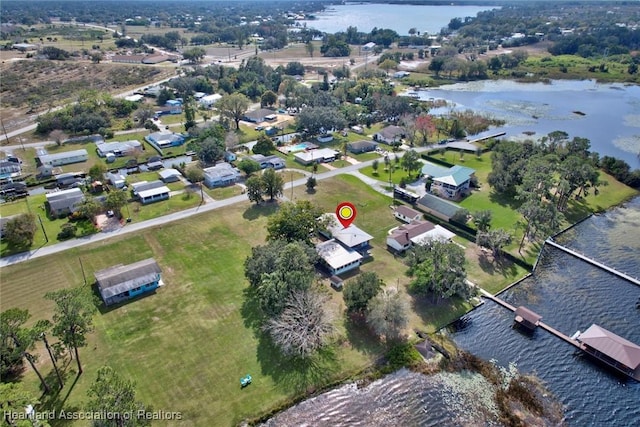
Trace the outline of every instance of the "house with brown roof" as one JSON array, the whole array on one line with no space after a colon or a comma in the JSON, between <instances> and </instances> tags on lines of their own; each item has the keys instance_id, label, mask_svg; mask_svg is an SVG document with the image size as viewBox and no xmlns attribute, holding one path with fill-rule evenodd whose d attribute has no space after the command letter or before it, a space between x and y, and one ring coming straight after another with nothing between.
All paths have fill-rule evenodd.
<instances>
[{"instance_id":1,"label":"house with brown roof","mask_svg":"<svg viewBox=\"0 0 640 427\"><path fill-rule=\"evenodd\" d=\"M403 252L410 248L413 244L421 245L431 240L437 239L447 241L456 235L440 225L435 225L429 221L417 220L410 223L396 227L390 230L386 242L388 247L394 251L399 252Z\"/></svg>"},{"instance_id":2,"label":"house with brown roof","mask_svg":"<svg viewBox=\"0 0 640 427\"><path fill-rule=\"evenodd\" d=\"M582 345L582 349L587 353L610 366L625 374L630 376L640 382L640 346L621 337L593 323L586 331L578 335L577 339Z\"/></svg>"},{"instance_id":3,"label":"house with brown roof","mask_svg":"<svg viewBox=\"0 0 640 427\"><path fill-rule=\"evenodd\" d=\"M421 220L423 216L421 212L404 205L398 205L394 211L394 216L398 219L406 223L410 223L414 221Z\"/></svg>"}]
</instances>

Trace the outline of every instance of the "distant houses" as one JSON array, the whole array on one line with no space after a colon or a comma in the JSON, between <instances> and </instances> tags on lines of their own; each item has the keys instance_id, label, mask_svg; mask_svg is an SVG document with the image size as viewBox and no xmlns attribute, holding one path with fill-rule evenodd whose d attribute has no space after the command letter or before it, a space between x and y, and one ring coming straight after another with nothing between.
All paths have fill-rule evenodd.
<instances>
[{"instance_id":1,"label":"distant houses","mask_svg":"<svg viewBox=\"0 0 640 427\"><path fill-rule=\"evenodd\" d=\"M179 146L185 143L185 139L182 135L166 130L161 131L152 133L146 136L145 139L148 143L157 149L161 150L176 146Z\"/></svg>"},{"instance_id":2,"label":"distant houses","mask_svg":"<svg viewBox=\"0 0 640 427\"><path fill-rule=\"evenodd\" d=\"M294 159L299 163L303 165L309 165L315 163L326 163L334 161L339 154L339 152L335 150L328 148L322 148L294 153Z\"/></svg>"},{"instance_id":3,"label":"distant houses","mask_svg":"<svg viewBox=\"0 0 640 427\"><path fill-rule=\"evenodd\" d=\"M161 274L161 269L157 263L152 257L141 261L126 265L121 264L114 266L95 272L96 283L100 294L106 306L116 304L146 293L152 292L162 285Z\"/></svg>"},{"instance_id":4,"label":"distant houses","mask_svg":"<svg viewBox=\"0 0 640 427\"><path fill-rule=\"evenodd\" d=\"M203 107L208 108L214 107L212 106L223 97L219 94L212 94L210 95L206 95L198 99L198 103Z\"/></svg>"},{"instance_id":5,"label":"distant houses","mask_svg":"<svg viewBox=\"0 0 640 427\"><path fill-rule=\"evenodd\" d=\"M378 148L378 144L372 141L364 140L359 141L351 142L347 144L347 151L354 154L359 154L374 151Z\"/></svg>"},{"instance_id":6,"label":"distant houses","mask_svg":"<svg viewBox=\"0 0 640 427\"><path fill-rule=\"evenodd\" d=\"M400 142L405 136L405 132L404 128L394 125L390 125L382 129L378 132L373 135L373 140L375 141L384 143L389 145L393 145Z\"/></svg>"},{"instance_id":7,"label":"distant houses","mask_svg":"<svg viewBox=\"0 0 640 427\"><path fill-rule=\"evenodd\" d=\"M243 117L243 120L253 123L260 123L266 121L271 121L276 119L277 115L272 110L266 109L260 109L252 111L246 112Z\"/></svg>"},{"instance_id":8,"label":"distant houses","mask_svg":"<svg viewBox=\"0 0 640 427\"><path fill-rule=\"evenodd\" d=\"M270 168L276 169L276 170L285 168L285 161L281 158L275 155L265 156L261 154L256 154L248 157L252 160L256 162L260 165L261 169Z\"/></svg>"},{"instance_id":9,"label":"distant houses","mask_svg":"<svg viewBox=\"0 0 640 427\"><path fill-rule=\"evenodd\" d=\"M88 153L86 149L81 149L70 151L48 154L45 149L40 149L38 157L36 159L38 166L61 166L69 164L84 162L88 160Z\"/></svg>"},{"instance_id":10,"label":"distant houses","mask_svg":"<svg viewBox=\"0 0 640 427\"><path fill-rule=\"evenodd\" d=\"M51 216L56 217L69 214L75 212L82 201L84 201L85 197L82 191L78 187L66 190L53 192L46 194L46 203L48 207L48 210Z\"/></svg>"},{"instance_id":11,"label":"distant houses","mask_svg":"<svg viewBox=\"0 0 640 427\"><path fill-rule=\"evenodd\" d=\"M237 182L241 175L240 171L229 163L221 162L212 167L204 169L204 184L209 188L213 188L231 185Z\"/></svg>"},{"instance_id":12,"label":"distant houses","mask_svg":"<svg viewBox=\"0 0 640 427\"><path fill-rule=\"evenodd\" d=\"M170 190L161 180L151 181L152 182L143 181L131 184L131 187L133 195L138 198L141 204L147 204L159 201L170 199Z\"/></svg>"},{"instance_id":13,"label":"distant houses","mask_svg":"<svg viewBox=\"0 0 640 427\"><path fill-rule=\"evenodd\" d=\"M117 157L121 157L125 156L130 155L135 152L142 152L142 145L139 141L135 140L130 140L128 141L102 142L96 144L96 151L99 157L107 157L108 154L112 154Z\"/></svg>"}]
</instances>

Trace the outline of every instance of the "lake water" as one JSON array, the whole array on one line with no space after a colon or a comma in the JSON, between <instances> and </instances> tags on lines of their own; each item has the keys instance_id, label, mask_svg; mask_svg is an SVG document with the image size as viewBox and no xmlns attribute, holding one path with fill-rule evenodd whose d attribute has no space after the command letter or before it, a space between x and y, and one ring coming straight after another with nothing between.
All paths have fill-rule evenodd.
<instances>
[{"instance_id":1,"label":"lake water","mask_svg":"<svg viewBox=\"0 0 640 427\"><path fill-rule=\"evenodd\" d=\"M524 335L512 328L514 314L490 301L463 317L448 333L460 347L505 366L514 361L522 372L537 374L564 405L567 423L571 426L640 426L640 384L620 376L586 358L572 346L539 329L532 336ZM486 396L480 391L484 386L476 379L462 386L459 379L446 375L426 376L402 370L360 389L355 384L348 384L301 403L279 414L268 422L266 426L429 426L492 425L485 419L479 417L478 407ZM542 315L546 322L568 335L596 323L636 343L640 343L640 311L635 306L640 297L640 287L633 285L555 249L549 248L544 252L535 275L503 294L503 298L515 305L523 304ZM596 258L633 276L640 277L640 201L638 197L624 206L602 215L592 217L558 238L558 242ZM459 394L460 388L468 390L466 394Z\"/></svg>"},{"instance_id":2,"label":"lake water","mask_svg":"<svg viewBox=\"0 0 640 427\"><path fill-rule=\"evenodd\" d=\"M449 6L419 5L379 4L347 4L329 6L326 10L315 14L316 20L299 21L301 25L316 29L323 32L330 33L344 32L350 26L355 27L361 32L369 33L373 28L384 29L391 29L402 35L408 35L409 29L414 28L421 33L438 34L442 28L447 26L451 19L456 18L475 17L479 12L496 8L498 6Z\"/></svg>"},{"instance_id":3,"label":"lake water","mask_svg":"<svg viewBox=\"0 0 640 427\"><path fill-rule=\"evenodd\" d=\"M516 362L520 370L536 373L566 406L567 423L574 426L625 426L640 425L640 383L627 379L596 363L568 344L542 330L538 330L530 337L512 328L514 314L492 302L487 302L458 322L460 329L450 335L459 346L487 359L496 359L501 365ZM545 322L569 336L578 330L585 331L593 322L633 342L640 344L640 309L635 307L640 299L640 287L618 278L554 248L546 248L535 275L500 296L514 306L525 305L542 316ZM559 243L578 250L634 277L640 277L640 196L623 207L602 215L592 217L557 239Z\"/></svg>"},{"instance_id":4,"label":"lake water","mask_svg":"<svg viewBox=\"0 0 640 427\"><path fill-rule=\"evenodd\" d=\"M571 136L587 137L591 142L592 151L622 159L637 169L640 165L640 85L600 84L593 81L569 81L555 80L548 83L520 83L506 80L494 81L488 80L448 85L431 90L417 91L420 99L440 98L453 102L452 106L431 110L432 114L446 114L452 109L460 110L471 109L506 121L506 125L499 129L507 132L507 137L518 139L537 139L555 130L563 130ZM478 135L492 134L496 129ZM529 136L523 132L534 133Z\"/></svg>"}]
</instances>

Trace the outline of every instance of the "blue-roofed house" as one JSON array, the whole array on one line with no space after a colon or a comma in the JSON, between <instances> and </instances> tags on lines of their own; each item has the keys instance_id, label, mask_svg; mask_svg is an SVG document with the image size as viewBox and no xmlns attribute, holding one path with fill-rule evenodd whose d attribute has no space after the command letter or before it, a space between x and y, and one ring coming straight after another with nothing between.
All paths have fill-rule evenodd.
<instances>
[{"instance_id":1,"label":"blue-roofed house","mask_svg":"<svg viewBox=\"0 0 640 427\"><path fill-rule=\"evenodd\" d=\"M179 146L185 142L185 138L180 134L176 133L166 130L161 131L152 133L146 136L145 139L147 142L159 150L165 149L170 147Z\"/></svg>"},{"instance_id":2,"label":"blue-roofed house","mask_svg":"<svg viewBox=\"0 0 640 427\"><path fill-rule=\"evenodd\" d=\"M422 168L421 174L432 179L431 193L436 194L446 199L455 200L459 200L468 194L470 187L472 178L475 173L474 169L458 165L448 168L427 162Z\"/></svg>"},{"instance_id":3,"label":"blue-roofed house","mask_svg":"<svg viewBox=\"0 0 640 427\"><path fill-rule=\"evenodd\" d=\"M181 114L182 112L182 102L178 100L167 100L164 106L169 108L169 114Z\"/></svg>"}]
</instances>

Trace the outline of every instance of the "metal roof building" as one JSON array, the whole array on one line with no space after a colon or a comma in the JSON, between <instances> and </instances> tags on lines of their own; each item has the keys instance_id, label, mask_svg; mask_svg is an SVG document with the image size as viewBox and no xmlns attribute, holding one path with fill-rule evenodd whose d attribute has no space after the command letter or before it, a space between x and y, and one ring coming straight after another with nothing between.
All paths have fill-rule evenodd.
<instances>
[{"instance_id":1,"label":"metal roof building","mask_svg":"<svg viewBox=\"0 0 640 427\"><path fill-rule=\"evenodd\" d=\"M152 257L132 264L124 265L120 264L95 272L95 276L97 285L102 298L106 305L114 304L154 290L161 285L161 270L158 264Z\"/></svg>"}]
</instances>

